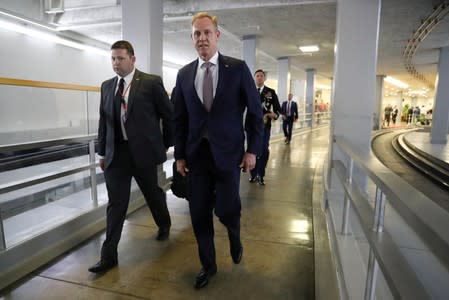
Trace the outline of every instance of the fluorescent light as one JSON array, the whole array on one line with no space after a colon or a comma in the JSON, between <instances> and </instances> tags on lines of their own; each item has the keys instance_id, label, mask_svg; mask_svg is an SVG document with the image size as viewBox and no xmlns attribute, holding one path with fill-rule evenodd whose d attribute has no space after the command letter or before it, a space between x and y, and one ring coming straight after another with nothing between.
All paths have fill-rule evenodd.
<instances>
[{"instance_id":1,"label":"fluorescent light","mask_svg":"<svg viewBox=\"0 0 449 300\"><path fill-rule=\"evenodd\" d=\"M319 83L315 84L315 88L329 90L331 89L331 87L327 85L321 84L317 84Z\"/></svg>"},{"instance_id":2,"label":"fluorescent light","mask_svg":"<svg viewBox=\"0 0 449 300\"><path fill-rule=\"evenodd\" d=\"M36 26L42 27L46 29L54 31L56 30L55 27L49 26L35 21L27 18L18 16L6 10L0 9L0 15L2 15L24 22L28 24L32 24Z\"/></svg>"},{"instance_id":3,"label":"fluorescent light","mask_svg":"<svg viewBox=\"0 0 449 300\"><path fill-rule=\"evenodd\" d=\"M111 52L98 48L94 47L74 41L63 38L51 33L49 33L31 28L28 26L24 26L17 24L0 20L0 28L6 29L12 31L27 35L32 37L64 45L69 47L92 52L105 56L109 57Z\"/></svg>"},{"instance_id":4,"label":"fluorescent light","mask_svg":"<svg viewBox=\"0 0 449 300\"><path fill-rule=\"evenodd\" d=\"M409 85L399 80L389 76L386 76L384 79L385 81L403 89L408 88Z\"/></svg>"},{"instance_id":5,"label":"fluorescent light","mask_svg":"<svg viewBox=\"0 0 449 300\"><path fill-rule=\"evenodd\" d=\"M310 45L308 46L300 46L299 48L302 52L306 53L315 52L319 51L319 47L316 45Z\"/></svg>"}]
</instances>

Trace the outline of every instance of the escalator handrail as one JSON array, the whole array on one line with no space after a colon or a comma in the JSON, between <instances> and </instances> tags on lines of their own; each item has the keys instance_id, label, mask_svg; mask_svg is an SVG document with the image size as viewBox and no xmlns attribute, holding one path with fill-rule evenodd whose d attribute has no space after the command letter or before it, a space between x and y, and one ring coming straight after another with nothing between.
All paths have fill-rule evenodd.
<instances>
[{"instance_id":1,"label":"escalator handrail","mask_svg":"<svg viewBox=\"0 0 449 300\"><path fill-rule=\"evenodd\" d=\"M92 134L90 135L82 135L74 136L58 139L54 139L37 141L17 144L0 145L0 153L6 153L23 150L38 148L48 147L73 143L88 142L96 139L98 134Z\"/></svg>"}]
</instances>

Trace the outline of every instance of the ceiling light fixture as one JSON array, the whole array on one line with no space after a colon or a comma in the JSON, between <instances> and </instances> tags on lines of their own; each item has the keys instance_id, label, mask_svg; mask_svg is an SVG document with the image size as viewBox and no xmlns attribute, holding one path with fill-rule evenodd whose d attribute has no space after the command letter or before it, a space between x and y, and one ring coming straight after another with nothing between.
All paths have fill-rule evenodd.
<instances>
[{"instance_id":1,"label":"ceiling light fixture","mask_svg":"<svg viewBox=\"0 0 449 300\"><path fill-rule=\"evenodd\" d=\"M53 26L49 26L35 21L27 18L26 17L18 16L6 10L2 9L0 9L0 15L3 15L9 18L10 18L23 22L27 23L25 24L30 24L47 29L48 30L54 31L57 29Z\"/></svg>"},{"instance_id":2,"label":"ceiling light fixture","mask_svg":"<svg viewBox=\"0 0 449 300\"><path fill-rule=\"evenodd\" d=\"M403 89L408 88L409 85L401 81L390 76L386 76L383 80L389 83L394 85Z\"/></svg>"},{"instance_id":3,"label":"ceiling light fixture","mask_svg":"<svg viewBox=\"0 0 449 300\"><path fill-rule=\"evenodd\" d=\"M317 84L319 83L315 84L315 88L319 89L330 90L331 90L331 86L323 84Z\"/></svg>"},{"instance_id":4,"label":"ceiling light fixture","mask_svg":"<svg viewBox=\"0 0 449 300\"><path fill-rule=\"evenodd\" d=\"M319 47L316 45L311 45L307 46L300 46L298 47L299 49L300 50L304 53L318 52L319 51Z\"/></svg>"}]
</instances>

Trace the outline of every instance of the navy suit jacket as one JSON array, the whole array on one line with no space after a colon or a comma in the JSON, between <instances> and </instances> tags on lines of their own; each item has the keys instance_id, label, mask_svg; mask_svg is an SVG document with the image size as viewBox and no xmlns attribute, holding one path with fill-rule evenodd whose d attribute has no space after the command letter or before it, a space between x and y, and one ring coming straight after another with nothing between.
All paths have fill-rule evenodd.
<instances>
[{"instance_id":1,"label":"navy suit jacket","mask_svg":"<svg viewBox=\"0 0 449 300\"><path fill-rule=\"evenodd\" d=\"M178 73L176 84L176 90L174 94L175 116L175 150L174 155L176 160L185 159L188 166L193 165L199 160L198 151L201 141L206 131L215 165L222 170L232 170L240 164L244 153L245 132L246 130L247 149L246 151L257 155L261 147L263 127L262 110L259 97L251 74L245 62L240 60L219 54L218 61L218 82L214 99L210 112L207 112L197 94L194 83L198 64L198 59L183 67ZM246 112L245 126L243 122L245 108Z\"/></svg>"},{"instance_id":2,"label":"navy suit jacket","mask_svg":"<svg viewBox=\"0 0 449 300\"><path fill-rule=\"evenodd\" d=\"M167 160L166 151L173 143L173 125L172 121L173 109L173 105L169 100L160 76L147 74L136 69L131 85L128 98L127 119L125 125L128 141L130 151L137 166L146 167L152 164L160 164ZM112 161L116 147L115 126L116 115L119 114L120 104L115 101L115 91L118 79L116 75L115 77L103 82L101 88L100 116L98 134L98 154L105 157L105 167L107 168ZM162 119L162 131L160 124Z\"/></svg>"},{"instance_id":3,"label":"navy suit jacket","mask_svg":"<svg viewBox=\"0 0 449 300\"><path fill-rule=\"evenodd\" d=\"M292 119L297 119L298 117L298 109L297 104L296 102L292 100L291 103L290 112L290 116L294 118ZM285 116L287 116L287 105L288 101L284 101L282 104L281 110L281 114Z\"/></svg>"}]
</instances>

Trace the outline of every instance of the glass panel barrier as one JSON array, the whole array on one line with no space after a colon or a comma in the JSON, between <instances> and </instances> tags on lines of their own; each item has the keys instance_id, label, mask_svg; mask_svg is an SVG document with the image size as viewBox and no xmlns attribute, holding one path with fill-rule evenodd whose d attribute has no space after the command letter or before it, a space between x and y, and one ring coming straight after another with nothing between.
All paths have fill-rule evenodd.
<instances>
[{"instance_id":1,"label":"glass panel barrier","mask_svg":"<svg viewBox=\"0 0 449 300\"><path fill-rule=\"evenodd\" d=\"M62 138L70 136L86 135L92 133L96 133L98 120L98 112L100 93L92 91L74 90L34 87L0 85L0 92L3 96L0 100L0 145L15 144L43 140ZM90 125L86 120L89 119Z\"/></svg>"}]
</instances>

